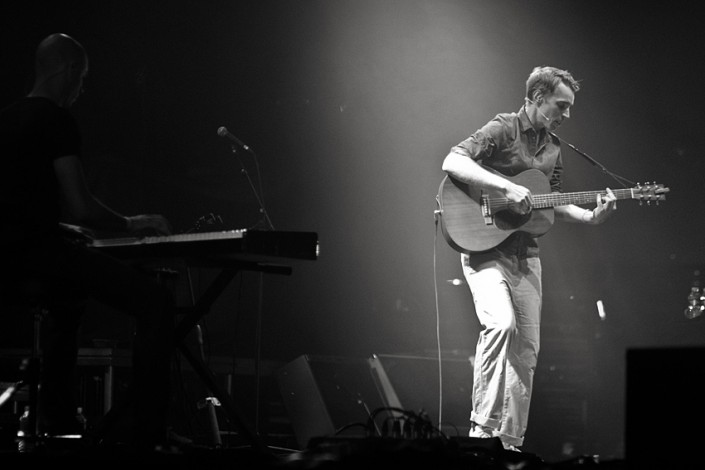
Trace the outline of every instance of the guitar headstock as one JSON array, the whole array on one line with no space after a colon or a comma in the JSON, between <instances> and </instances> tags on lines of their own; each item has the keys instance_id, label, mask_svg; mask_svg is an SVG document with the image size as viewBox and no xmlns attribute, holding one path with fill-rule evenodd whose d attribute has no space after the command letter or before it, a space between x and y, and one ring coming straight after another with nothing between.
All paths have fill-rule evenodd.
<instances>
[{"instance_id":1,"label":"guitar headstock","mask_svg":"<svg viewBox=\"0 0 705 470\"><path fill-rule=\"evenodd\" d=\"M637 184L637 186L631 189L633 199L637 199L641 205L645 202L649 205L653 202L656 204L666 199L666 194L671 190L662 184L650 183L646 183L644 184Z\"/></svg>"}]
</instances>

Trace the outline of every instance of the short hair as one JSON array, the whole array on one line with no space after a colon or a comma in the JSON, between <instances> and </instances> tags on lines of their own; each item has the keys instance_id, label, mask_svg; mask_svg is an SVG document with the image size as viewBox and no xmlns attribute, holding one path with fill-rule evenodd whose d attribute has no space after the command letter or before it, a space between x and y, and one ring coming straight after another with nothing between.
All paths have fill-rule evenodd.
<instances>
[{"instance_id":1,"label":"short hair","mask_svg":"<svg viewBox=\"0 0 705 470\"><path fill-rule=\"evenodd\" d=\"M535 100L537 94L544 95L554 92L558 85L562 82L571 88L576 93L580 88L579 84L568 71L548 66L538 66L533 69L526 82L526 99Z\"/></svg>"}]
</instances>

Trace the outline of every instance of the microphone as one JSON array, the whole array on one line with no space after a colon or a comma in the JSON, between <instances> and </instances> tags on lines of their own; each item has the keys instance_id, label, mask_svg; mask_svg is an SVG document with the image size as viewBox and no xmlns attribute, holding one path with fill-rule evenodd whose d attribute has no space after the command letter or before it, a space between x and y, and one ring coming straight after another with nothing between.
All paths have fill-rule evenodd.
<instances>
[{"instance_id":1,"label":"microphone","mask_svg":"<svg viewBox=\"0 0 705 470\"><path fill-rule=\"evenodd\" d=\"M245 150L250 151L249 147L241 141L234 135L229 132L226 127L222 126L217 131L218 136L225 138L229 140Z\"/></svg>"},{"instance_id":2,"label":"microphone","mask_svg":"<svg viewBox=\"0 0 705 470\"><path fill-rule=\"evenodd\" d=\"M527 101L535 105L538 112L547 122L551 122L551 119L544 114L539 108L537 103L533 100L526 98Z\"/></svg>"},{"instance_id":3,"label":"microphone","mask_svg":"<svg viewBox=\"0 0 705 470\"><path fill-rule=\"evenodd\" d=\"M552 121L537 107L538 108L536 108L539 114L548 122Z\"/></svg>"},{"instance_id":4,"label":"microphone","mask_svg":"<svg viewBox=\"0 0 705 470\"><path fill-rule=\"evenodd\" d=\"M549 122L552 120L548 117L540 110L539 105L534 102L531 103L537 104L536 105L536 109L539 114L548 122Z\"/></svg>"}]
</instances>

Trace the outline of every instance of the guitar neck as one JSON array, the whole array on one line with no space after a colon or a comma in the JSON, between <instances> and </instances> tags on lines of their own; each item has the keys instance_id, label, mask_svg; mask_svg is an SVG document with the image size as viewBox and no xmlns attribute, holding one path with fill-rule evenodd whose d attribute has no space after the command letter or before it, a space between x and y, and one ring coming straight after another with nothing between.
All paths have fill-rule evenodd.
<instances>
[{"instance_id":1,"label":"guitar neck","mask_svg":"<svg viewBox=\"0 0 705 470\"><path fill-rule=\"evenodd\" d=\"M606 195L606 191L582 191L584 192L542 194L533 196L534 200L534 208L545 208L573 204L577 205L595 203L598 195L602 196ZM613 192L617 199L630 199L635 198L633 189L615 189Z\"/></svg>"}]
</instances>

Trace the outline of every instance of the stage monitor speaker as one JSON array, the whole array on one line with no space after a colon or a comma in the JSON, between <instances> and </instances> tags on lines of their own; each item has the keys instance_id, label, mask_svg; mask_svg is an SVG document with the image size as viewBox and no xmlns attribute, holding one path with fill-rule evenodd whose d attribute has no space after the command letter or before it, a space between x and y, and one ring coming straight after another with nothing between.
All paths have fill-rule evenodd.
<instances>
[{"instance_id":1,"label":"stage monitor speaker","mask_svg":"<svg viewBox=\"0 0 705 470\"><path fill-rule=\"evenodd\" d=\"M385 375L388 380L388 386L384 386L384 381L380 387L386 394L385 401L404 410L416 413L425 412L434 426L440 426L440 430L449 437L468 437L473 378L472 364L468 358L443 358L439 365L438 357L403 355L386 355L380 354L372 356L371 365L380 371L375 377L384 379ZM439 401L439 391L442 382L442 401Z\"/></svg>"},{"instance_id":2,"label":"stage monitor speaker","mask_svg":"<svg viewBox=\"0 0 705 470\"><path fill-rule=\"evenodd\" d=\"M637 348L627 350L625 436L625 459L629 469L664 468L693 469L705 467L705 458L702 451L705 417L705 401L701 392L705 374L705 347L677 347L673 348Z\"/></svg>"},{"instance_id":3,"label":"stage monitor speaker","mask_svg":"<svg viewBox=\"0 0 705 470\"><path fill-rule=\"evenodd\" d=\"M330 356L320 356L302 355L277 371L277 379L284 404L292 425L297 442L301 448L307 447L311 438L333 436L339 434L345 436L365 436L369 417L377 410L388 406L373 379L369 361L363 358L349 358Z\"/></svg>"}]
</instances>

